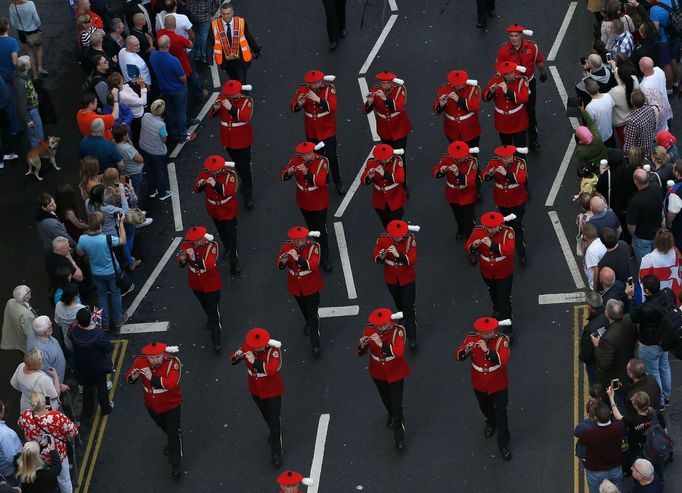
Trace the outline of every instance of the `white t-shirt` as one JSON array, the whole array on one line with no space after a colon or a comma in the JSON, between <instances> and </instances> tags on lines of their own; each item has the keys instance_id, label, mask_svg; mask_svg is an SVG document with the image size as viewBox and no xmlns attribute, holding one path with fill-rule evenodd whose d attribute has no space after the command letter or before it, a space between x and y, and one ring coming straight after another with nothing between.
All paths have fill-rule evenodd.
<instances>
[{"instance_id":1,"label":"white t-shirt","mask_svg":"<svg viewBox=\"0 0 682 493\"><path fill-rule=\"evenodd\" d=\"M602 94L600 98L592 99L586 107L586 111L594 121L601 135L603 141L607 140L613 135L612 120L612 114L615 103L612 97L608 94Z\"/></svg>"},{"instance_id":2,"label":"white t-shirt","mask_svg":"<svg viewBox=\"0 0 682 493\"><path fill-rule=\"evenodd\" d=\"M136 53L127 52L125 48L120 50L118 56L119 64L125 83L133 79L129 73L129 66L137 66L139 73L144 79L147 86L150 86L152 82L150 72L144 60Z\"/></svg>"},{"instance_id":3,"label":"white t-shirt","mask_svg":"<svg viewBox=\"0 0 682 493\"><path fill-rule=\"evenodd\" d=\"M187 16L183 14L173 13L169 13L162 11L157 14L155 22L156 30L157 31L165 28L165 19L167 15L173 15L176 20L176 26L175 33L189 39L188 31L191 30L193 25Z\"/></svg>"},{"instance_id":4,"label":"white t-shirt","mask_svg":"<svg viewBox=\"0 0 682 493\"><path fill-rule=\"evenodd\" d=\"M666 81L665 74L662 69L658 67L654 67L654 73L650 76L644 76L640 84L640 89L643 90L647 88L650 88L658 90L664 98L668 98L666 85Z\"/></svg>"},{"instance_id":5,"label":"white t-shirt","mask_svg":"<svg viewBox=\"0 0 682 493\"><path fill-rule=\"evenodd\" d=\"M676 194L670 192L668 199L668 204L667 211L674 214L679 214L682 209L682 198Z\"/></svg>"},{"instance_id":6,"label":"white t-shirt","mask_svg":"<svg viewBox=\"0 0 682 493\"><path fill-rule=\"evenodd\" d=\"M593 268L598 265L599 262L608 250L603 244L599 237L590 244L586 250L584 258L584 270L590 287L594 287L594 275Z\"/></svg>"}]
</instances>

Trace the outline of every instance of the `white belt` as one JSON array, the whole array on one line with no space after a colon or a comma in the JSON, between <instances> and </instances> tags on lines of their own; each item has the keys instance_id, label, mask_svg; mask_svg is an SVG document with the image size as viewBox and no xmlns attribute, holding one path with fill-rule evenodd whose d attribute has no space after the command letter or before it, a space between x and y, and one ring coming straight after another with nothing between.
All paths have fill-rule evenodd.
<instances>
[{"instance_id":1,"label":"white belt","mask_svg":"<svg viewBox=\"0 0 682 493\"><path fill-rule=\"evenodd\" d=\"M459 117L452 116L447 113L445 113L446 118L456 122L460 122L467 119L471 117L476 113L472 112L471 112L463 116Z\"/></svg>"},{"instance_id":2,"label":"white belt","mask_svg":"<svg viewBox=\"0 0 682 493\"><path fill-rule=\"evenodd\" d=\"M318 189L318 187L317 186L313 186L306 188L305 188L297 182L296 185L300 190L305 191L313 191Z\"/></svg>"},{"instance_id":3,"label":"white belt","mask_svg":"<svg viewBox=\"0 0 682 493\"><path fill-rule=\"evenodd\" d=\"M385 265L394 266L398 266L400 265L393 261L392 260L384 259L384 263Z\"/></svg>"},{"instance_id":4,"label":"white belt","mask_svg":"<svg viewBox=\"0 0 682 493\"><path fill-rule=\"evenodd\" d=\"M159 394L167 392L167 389L158 389L154 388L150 390L148 390L145 386L145 390L147 393L158 394Z\"/></svg>"},{"instance_id":5,"label":"white belt","mask_svg":"<svg viewBox=\"0 0 682 493\"><path fill-rule=\"evenodd\" d=\"M378 112L376 112L376 115L382 118L386 119L393 118L401 114L401 112L395 112L388 115Z\"/></svg>"},{"instance_id":6,"label":"white belt","mask_svg":"<svg viewBox=\"0 0 682 493\"><path fill-rule=\"evenodd\" d=\"M488 262L492 262L492 263L501 261L507 258L505 257L507 256L502 256L494 258L490 258L481 254L480 257L483 260Z\"/></svg>"},{"instance_id":7,"label":"white belt","mask_svg":"<svg viewBox=\"0 0 682 493\"><path fill-rule=\"evenodd\" d=\"M395 359L395 356L390 356L383 358L378 357L373 354L371 354L371 357L375 360L381 362L387 362L392 360Z\"/></svg>"},{"instance_id":8,"label":"white belt","mask_svg":"<svg viewBox=\"0 0 682 493\"><path fill-rule=\"evenodd\" d=\"M247 370L248 374L257 378L267 377L267 374L263 373L258 373L251 370Z\"/></svg>"},{"instance_id":9,"label":"white belt","mask_svg":"<svg viewBox=\"0 0 682 493\"><path fill-rule=\"evenodd\" d=\"M207 198L207 202L213 205L222 205L228 202L232 199L232 196L231 196L219 201L215 201Z\"/></svg>"},{"instance_id":10,"label":"white belt","mask_svg":"<svg viewBox=\"0 0 682 493\"><path fill-rule=\"evenodd\" d=\"M311 273L313 271L309 270L301 271L297 272L291 269L289 269L289 273L297 277L302 277Z\"/></svg>"},{"instance_id":11,"label":"white belt","mask_svg":"<svg viewBox=\"0 0 682 493\"><path fill-rule=\"evenodd\" d=\"M446 184L447 186L456 190L459 190L467 188L466 185L455 186L448 181L446 181Z\"/></svg>"},{"instance_id":12,"label":"white belt","mask_svg":"<svg viewBox=\"0 0 682 493\"><path fill-rule=\"evenodd\" d=\"M487 368L483 368L476 365L472 363L472 368L482 373L489 373L494 371L500 368L502 366L500 364Z\"/></svg>"},{"instance_id":13,"label":"white belt","mask_svg":"<svg viewBox=\"0 0 682 493\"><path fill-rule=\"evenodd\" d=\"M495 111L498 113L505 115L510 115L515 113L521 110L524 106L525 105L520 105L515 108L511 110L507 111L501 109L495 106Z\"/></svg>"},{"instance_id":14,"label":"white belt","mask_svg":"<svg viewBox=\"0 0 682 493\"><path fill-rule=\"evenodd\" d=\"M200 270L190 265L188 265L189 270L193 273L199 275L203 274L204 273L208 271L204 270Z\"/></svg>"},{"instance_id":15,"label":"white belt","mask_svg":"<svg viewBox=\"0 0 682 493\"><path fill-rule=\"evenodd\" d=\"M313 119L318 118L325 116L329 114L329 111L325 111L317 114L313 114L306 112L304 112L305 116Z\"/></svg>"},{"instance_id":16,"label":"white belt","mask_svg":"<svg viewBox=\"0 0 682 493\"><path fill-rule=\"evenodd\" d=\"M392 189L399 185L399 183L393 183L393 184L386 186L382 187L376 184L374 184L374 186L377 190L382 191L387 191Z\"/></svg>"},{"instance_id":17,"label":"white belt","mask_svg":"<svg viewBox=\"0 0 682 493\"><path fill-rule=\"evenodd\" d=\"M221 125L228 127L237 127L242 126L247 124L249 122L237 122L231 123L233 122L228 122L220 121Z\"/></svg>"},{"instance_id":18,"label":"white belt","mask_svg":"<svg viewBox=\"0 0 682 493\"><path fill-rule=\"evenodd\" d=\"M519 185L518 183L508 184L509 185L502 184L495 182L495 186L498 188L505 189L510 189L518 187Z\"/></svg>"}]
</instances>

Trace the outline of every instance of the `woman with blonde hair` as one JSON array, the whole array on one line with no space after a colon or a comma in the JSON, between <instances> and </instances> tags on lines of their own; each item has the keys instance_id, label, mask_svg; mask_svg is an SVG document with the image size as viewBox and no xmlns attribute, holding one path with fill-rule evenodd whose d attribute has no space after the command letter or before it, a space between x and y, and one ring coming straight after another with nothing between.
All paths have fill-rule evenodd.
<instances>
[{"instance_id":1,"label":"woman with blonde hair","mask_svg":"<svg viewBox=\"0 0 682 493\"><path fill-rule=\"evenodd\" d=\"M15 462L17 473L17 478L21 483L21 493L49 493L53 492L57 485L57 478L61 471L62 465L60 461L53 442L49 441L45 448L49 452L49 456L53 459L49 466L43 461L40 455L40 443L33 441L28 441L24 445L20 454L16 457Z\"/></svg>"},{"instance_id":2,"label":"woman with blonde hair","mask_svg":"<svg viewBox=\"0 0 682 493\"><path fill-rule=\"evenodd\" d=\"M166 161L167 149L165 144L168 136L168 131L162 116L165 110L165 101L158 99L151 104L149 112L142 116L139 146L143 152L144 160L147 166L149 190L149 198L158 197L162 201L168 199L171 195Z\"/></svg>"},{"instance_id":3,"label":"woman with blonde hair","mask_svg":"<svg viewBox=\"0 0 682 493\"><path fill-rule=\"evenodd\" d=\"M24 362L20 363L11 378L10 383L14 388L22 393L20 407L22 411L31 407L30 400L31 396L34 391L39 392L54 401L53 407L58 408L59 404L58 399L61 387L57 373L54 368L50 368L50 377L41 371L42 365L42 353L38 348L33 348L24 355Z\"/></svg>"},{"instance_id":4,"label":"woman with blonde hair","mask_svg":"<svg viewBox=\"0 0 682 493\"><path fill-rule=\"evenodd\" d=\"M656 180L661 187L664 198L667 190L667 183L669 180L676 181L672 171L673 164L670 160L670 156L665 148L661 146L656 146L651 153L651 160L655 168L651 176L652 180Z\"/></svg>"},{"instance_id":5,"label":"woman with blonde hair","mask_svg":"<svg viewBox=\"0 0 682 493\"><path fill-rule=\"evenodd\" d=\"M31 59L31 65L34 79L39 75L48 75L47 71L43 69L43 44L41 26L41 21L36 9L34 2L29 0L12 0L9 9L10 23L17 29L19 40Z\"/></svg>"},{"instance_id":6,"label":"woman with blonde hair","mask_svg":"<svg viewBox=\"0 0 682 493\"><path fill-rule=\"evenodd\" d=\"M24 434L25 439L36 441L42 445L41 458L47 465L54 465L54 460L51 451L46 448L48 437L57 453L57 461L61 463L61 471L57 479L61 493L71 493L73 489L69 472L69 462L67 452L67 441L78 435L78 429L75 423L62 413L51 409L46 403L46 399L44 395L38 392L33 392L30 400L31 408L23 411L19 417L18 424Z\"/></svg>"}]
</instances>

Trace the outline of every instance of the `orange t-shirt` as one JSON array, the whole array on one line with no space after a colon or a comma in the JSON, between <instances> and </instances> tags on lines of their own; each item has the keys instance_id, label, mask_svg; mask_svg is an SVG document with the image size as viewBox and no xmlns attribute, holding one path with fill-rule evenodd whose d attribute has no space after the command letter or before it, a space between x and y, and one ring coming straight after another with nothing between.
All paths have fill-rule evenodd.
<instances>
[{"instance_id":1,"label":"orange t-shirt","mask_svg":"<svg viewBox=\"0 0 682 493\"><path fill-rule=\"evenodd\" d=\"M86 111L82 109L77 112L77 123L81 133L85 136L89 136L92 134L91 129L91 124L93 120L99 118L104 121L105 129L103 135L103 137L109 140L113 140L113 136L111 130L115 124L115 119L112 114L103 115L92 111Z\"/></svg>"},{"instance_id":2,"label":"orange t-shirt","mask_svg":"<svg viewBox=\"0 0 682 493\"><path fill-rule=\"evenodd\" d=\"M91 20L92 26L98 29L103 30L104 28L104 24L102 18L92 10L88 10L87 12L78 9L76 14L76 18L82 15L87 14Z\"/></svg>"}]
</instances>

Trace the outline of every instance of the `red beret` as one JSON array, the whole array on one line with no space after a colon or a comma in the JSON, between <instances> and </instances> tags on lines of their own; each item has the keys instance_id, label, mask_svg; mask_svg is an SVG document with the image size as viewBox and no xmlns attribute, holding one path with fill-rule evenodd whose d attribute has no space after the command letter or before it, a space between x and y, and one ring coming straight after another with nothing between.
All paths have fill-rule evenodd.
<instances>
[{"instance_id":1,"label":"red beret","mask_svg":"<svg viewBox=\"0 0 682 493\"><path fill-rule=\"evenodd\" d=\"M520 32L520 33L524 31L524 27L518 25L518 24L515 24L508 26L506 29L507 32Z\"/></svg>"},{"instance_id":2,"label":"red beret","mask_svg":"<svg viewBox=\"0 0 682 493\"><path fill-rule=\"evenodd\" d=\"M377 308L370 314L368 319L370 324L375 325L383 325L387 324L391 322L391 317L392 313L390 309L386 308Z\"/></svg>"},{"instance_id":3,"label":"red beret","mask_svg":"<svg viewBox=\"0 0 682 493\"><path fill-rule=\"evenodd\" d=\"M313 152L315 151L315 144L311 142L305 142L298 144L295 148L295 152L302 154Z\"/></svg>"},{"instance_id":4,"label":"red beret","mask_svg":"<svg viewBox=\"0 0 682 493\"><path fill-rule=\"evenodd\" d=\"M465 142L459 141L453 141L448 147L448 155L454 158L459 159L463 158L467 156L469 152L469 146Z\"/></svg>"},{"instance_id":5,"label":"red beret","mask_svg":"<svg viewBox=\"0 0 682 493\"><path fill-rule=\"evenodd\" d=\"M304 77L304 82L309 83L313 83L317 82L322 81L325 75L324 73L318 70L312 70L308 72L307 72Z\"/></svg>"},{"instance_id":6,"label":"red beret","mask_svg":"<svg viewBox=\"0 0 682 493\"><path fill-rule=\"evenodd\" d=\"M447 77L448 82L453 86L461 86L465 84L468 79L468 73L462 70L454 70L449 73Z\"/></svg>"},{"instance_id":7,"label":"red beret","mask_svg":"<svg viewBox=\"0 0 682 493\"><path fill-rule=\"evenodd\" d=\"M487 332L492 331L498 328L498 322L495 318L485 317L484 318L480 318L474 322L474 328L479 332Z\"/></svg>"},{"instance_id":8,"label":"red beret","mask_svg":"<svg viewBox=\"0 0 682 493\"><path fill-rule=\"evenodd\" d=\"M142 354L148 356L155 356L163 354L165 352L167 345L164 343L154 342L147 345L142 348Z\"/></svg>"},{"instance_id":9,"label":"red beret","mask_svg":"<svg viewBox=\"0 0 682 493\"><path fill-rule=\"evenodd\" d=\"M309 233L309 231L306 227L297 226L290 229L287 234L288 238L293 239L303 239L307 237Z\"/></svg>"},{"instance_id":10,"label":"red beret","mask_svg":"<svg viewBox=\"0 0 682 493\"><path fill-rule=\"evenodd\" d=\"M220 170L224 167L225 163L225 159L223 157L216 155L212 155L207 158L204 163L204 167L209 170L214 171Z\"/></svg>"},{"instance_id":11,"label":"red beret","mask_svg":"<svg viewBox=\"0 0 682 493\"><path fill-rule=\"evenodd\" d=\"M403 237L407 233L408 229L408 225L405 221L399 220L393 220L388 223L386 229L388 234L392 237Z\"/></svg>"},{"instance_id":12,"label":"red beret","mask_svg":"<svg viewBox=\"0 0 682 493\"><path fill-rule=\"evenodd\" d=\"M480 219L481 224L485 227L490 227L490 228L499 226L504 223L504 216L498 212L492 211L482 215Z\"/></svg>"},{"instance_id":13,"label":"red beret","mask_svg":"<svg viewBox=\"0 0 682 493\"><path fill-rule=\"evenodd\" d=\"M391 81L397 77L394 73L387 71L383 71L377 74L376 73L376 78L381 81Z\"/></svg>"},{"instance_id":14,"label":"red beret","mask_svg":"<svg viewBox=\"0 0 682 493\"><path fill-rule=\"evenodd\" d=\"M303 475L297 472L289 470L284 472L279 475L276 481L278 485L285 486L295 486L301 483L304 478Z\"/></svg>"},{"instance_id":15,"label":"red beret","mask_svg":"<svg viewBox=\"0 0 682 493\"><path fill-rule=\"evenodd\" d=\"M262 328L253 328L248 332L246 336L245 341L247 345L254 349L263 347L267 345L270 339L270 335L268 331Z\"/></svg>"},{"instance_id":16,"label":"red beret","mask_svg":"<svg viewBox=\"0 0 682 493\"><path fill-rule=\"evenodd\" d=\"M189 229L186 234L185 239L191 241L196 241L202 238L206 235L207 231L206 227L200 226L196 226Z\"/></svg>"},{"instance_id":17,"label":"red beret","mask_svg":"<svg viewBox=\"0 0 682 493\"><path fill-rule=\"evenodd\" d=\"M237 80L232 79L223 84L222 89L222 93L229 96L237 94L242 91L242 84Z\"/></svg>"},{"instance_id":18,"label":"red beret","mask_svg":"<svg viewBox=\"0 0 682 493\"><path fill-rule=\"evenodd\" d=\"M389 159L393 156L393 152L394 150L392 146L385 144L379 144L374 147L372 153L373 157L381 161L385 161Z\"/></svg>"},{"instance_id":19,"label":"red beret","mask_svg":"<svg viewBox=\"0 0 682 493\"><path fill-rule=\"evenodd\" d=\"M495 150L495 154L500 157L506 157L511 156L515 153L517 148L515 146L511 145L504 145L502 146L498 146Z\"/></svg>"},{"instance_id":20,"label":"red beret","mask_svg":"<svg viewBox=\"0 0 682 493\"><path fill-rule=\"evenodd\" d=\"M514 62L506 61L501 63L497 64L496 69L500 74L505 74L513 72L517 67L518 65Z\"/></svg>"}]
</instances>

